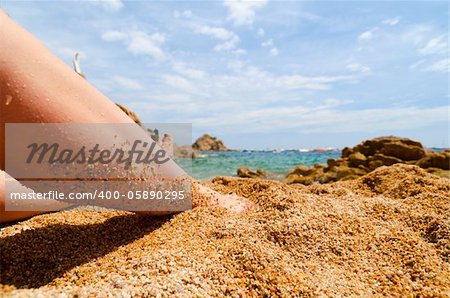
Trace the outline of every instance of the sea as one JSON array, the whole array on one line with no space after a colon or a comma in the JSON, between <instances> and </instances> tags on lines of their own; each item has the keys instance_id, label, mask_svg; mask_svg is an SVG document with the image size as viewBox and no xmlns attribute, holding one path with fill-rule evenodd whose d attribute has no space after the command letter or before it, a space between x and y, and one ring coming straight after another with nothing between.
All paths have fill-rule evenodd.
<instances>
[{"instance_id":1,"label":"sea","mask_svg":"<svg viewBox=\"0 0 450 298\"><path fill-rule=\"evenodd\" d=\"M218 176L237 176L237 169L242 166L247 167L254 171L259 168L265 169L268 178L281 181L285 179L287 172L298 165L302 165L311 166L317 163L326 164L328 159L341 157L341 151L336 149L330 150L323 152L317 152L312 150L299 149L301 150L278 150L256 151L218 151L198 152L198 157L193 159L178 159L177 163L191 176L200 181L206 181ZM445 148L428 148L438 152L445 150Z\"/></svg>"},{"instance_id":2,"label":"sea","mask_svg":"<svg viewBox=\"0 0 450 298\"><path fill-rule=\"evenodd\" d=\"M269 151L233 151L219 152L215 151L205 152L198 152L198 157L191 160L183 159L177 160L177 163L188 173L197 180L206 181L218 176L236 176L238 167L245 166L255 171L260 167L266 171L268 178L276 180L283 180L289 170L300 164L304 165L311 166L317 163L326 164L327 160L331 158L337 158L341 156L341 152L336 150L324 152L305 152L301 150L273 150Z\"/></svg>"}]
</instances>

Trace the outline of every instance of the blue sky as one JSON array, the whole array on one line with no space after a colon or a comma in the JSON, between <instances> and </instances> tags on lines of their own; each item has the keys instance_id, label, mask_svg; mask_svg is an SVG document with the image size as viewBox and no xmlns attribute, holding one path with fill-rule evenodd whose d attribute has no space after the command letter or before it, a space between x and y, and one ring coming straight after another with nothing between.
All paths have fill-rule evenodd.
<instances>
[{"instance_id":1,"label":"blue sky","mask_svg":"<svg viewBox=\"0 0 450 298\"><path fill-rule=\"evenodd\" d=\"M354 145L367 138L392 134L418 139L428 146L449 146L449 36L448 32L449 2L395 2L317 1L313 2L285 1L124 1L49 1L29 2L3 1L2 6L10 16L32 33L69 65L75 52L81 52L81 68L91 83L110 98L135 110L145 122L192 122L194 138L207 132L224 140L231 148L306 148Z\"/></svg>"}]
</instances>

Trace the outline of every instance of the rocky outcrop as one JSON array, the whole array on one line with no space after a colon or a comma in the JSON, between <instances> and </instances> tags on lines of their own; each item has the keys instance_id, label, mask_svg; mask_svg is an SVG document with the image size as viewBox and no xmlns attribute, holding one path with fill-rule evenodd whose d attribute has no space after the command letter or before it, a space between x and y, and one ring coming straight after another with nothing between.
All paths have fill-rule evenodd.
<instances>
[{"instance_id":1,"label":"rocky outcrop","mask_svg":"<svg viewBox=\"0 0 450 298\"><path fill-rule=\"evenodd\" d=\"M446 150L442 152L437 152L425 149L420 142L404 138L390 136L367 140L352 148L345 147L342 151L341 159L329 159L326 166L322 165L317 165L310 167L299 165L288 173L285 182L289 184L294 183L299 183L307 185L315 183L323 183L355 179L368 173L382 166L390 166L399 163L403 163L417 165L425 169L430 173L445 177L450 177L450 150Z\"/></svg>"},{"instance_id":2,"label":"rocky outcrop","mask_svg":"<svg viewBox=\"0 0 450 298\"><path fill-rule=\"evenodd\" d=\"M193 151L191 146L189 145L178 146L175 142L174 147L174 156L177 158L196 158L197 156L198 155L194 152Z\"/></svg>"},{"instance_id":3,"label":"rocky outcrop","mask_svg":"<svg viewBox=\"0 0 450 298\"><path fill-rule=\"evenodd\" d=\"M266 176L266 174L264 170L262 169L257 169L256 172L253 171L246 167L240 167L237 171L237 176L243 178L265 178Z\"/></svg>"},{"instance_id":4,"label":"rocky outcrop","mask_svg":"<svg viewBox=\"0 0 450 298\"><path fill-rule=\"evenodd\" d=\"M193 145L192 146L193 149L199 151L228 151L229 149L225 146L223 142L215 137L213 137L207 134L204 134L204 135L197 139Z\"/></svg>"},{"instance_id":5,"label":"rocky outcrop","mask_svg":"<svg viewBox=\"0 0 450 298\"><path fill-rule=\"evenodd\" d=\"M142 126L142 123L138 115L133 111L120 104L116 103L117 106L126 114L137 124L140 126Z\"/></svg>"},{"instance_id":6,"label":"rocky outcrop","mask_svg":"<svg viewBox=\"0 0 450 298\"><path fill-rule=\"evenodd\" d=\"M428 154L424 157L419 160L416 164L421 167L426 169L429 168L438 168L444 170L450 170L450 150L446 150L443 152L432 152Z\"/></svg>"}]
</instances>

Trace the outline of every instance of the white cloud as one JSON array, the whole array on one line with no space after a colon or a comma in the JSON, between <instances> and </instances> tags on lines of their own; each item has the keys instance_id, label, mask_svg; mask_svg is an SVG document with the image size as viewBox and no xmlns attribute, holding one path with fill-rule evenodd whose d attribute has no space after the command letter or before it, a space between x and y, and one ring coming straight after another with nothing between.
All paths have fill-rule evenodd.
<instances>
[{"instance_id":1,"label":"white cloud","mask_svg":"<svg viewBox=\"0 0 450 298\"><path fill-rule=\"evenodd\" d=\"M236 72L241 71L244 67L244 63L242 61L238 60L233 60L229 62L228 63L227 65L228 69L229 69Z\"/></svg>"},{"instance_id":2,"label":"white cloud","mask_svg":"<svg viewBox=\"0 0 450 298\"><path fill-rule=\"evenodd\" d=\"M104 32L101 37L104 41L112 42L117 41L123 40L127 38L127 34L123 32L115 30L109 30L111 31Z\"/></svg>"},{"instance_id":3,"label":"white cloud","mask_svg":"<svg viewBox=\"0 0 450 298\"><path fill-rule=\"evenodd\" d=\"M420 60L414 63L409 66L409 69L413 70L417 68L421 65L427 61L424 60Z\"/></svg>"},{"instance_id":4,"label":"white cloud","mask_svg":"<svg viewBox=\"0 0 450 298\"><path fill-rule=\"evenodd\" d=\"M220 27L201 26L196 29L197 33L209 36L218 40L223 41L215 46L214 50L219 51L231 50L235 49L237 44L240 40L238 36L233 32Z\"/></svg>"},{"instance_id":5,"label":"white cloud","mask_svg":"<svg viewBox=\"0 0 450 298\"><path fill-rule=\"evenodd\" d=\"M273 45L273 40L271 39L269 39L261 43L261 46L264 47L272 47Z\"/></svg>"},{"instance_id":6,"label":"white cloud","mask_svg":"<svg viewBox=\"0 0 450 298\"><path fill-rule=\"evenodd\" d=\"M248 66L238 60L229 61L228 68L233 72L226 74L212 74L197 70L180 63L174 64L174 73L162 75L163 84L158 86L157 91L149 95L144 94L139 98L146 98L154 103L165 104L166 93L170 95L174 100L179 99L180 105L186 101L194 103L196 108L192 107L192 113L204 114L204 110L208 109L210 115L221 113L223 109L232 110L237 108L248 111L276 102L282 98L285 103L298 98L297 92L301 90L328 90L336 83L354 80L352 76L304 76L299 74L289 75L277 75L252 66ZM178 111L184 114L184 117L194 117L178 107L173 107ZM326 105L336 105L330 101ZM191 118L185 120L191 121Z\"/></svg>"},{"instance_id":7,"label":"white cloud","mask_svg":"<svg viewBox=\"0 0 450 298\"><path fill-rule=\"evenodd\" d=\"M265 31L261 28L259 28L257 32L257 36L262 38L263 37L265 36Z\"/></svg>"},{"instance_id":8,"label":"white cloud","mask_svg":"<svg viewBox=\"0 0 450 298\"><path fill-rule=\"evenodd\" d=\"M239 56L240 55L242 55L246 53L246 50L239 48L240 49L236 49L232 51L232 53Z\"/></svg>"},{"instance_id":9,"label":"white cloud","mask_svg":"<svg viewBox=\"0 0 450 298\"><path fill-rule=\"evenodd\" d=\"M77 52L78 54L79 52L79 58L84 60L85 58L86 60L87 56L85 52L76 48L68 47L63 47L65 46L61 47L57 47L55 48L55 52L59 55L65 60L72 60Z\"/></svg>"},{"instance_id":10,"label":"white cloud","mask_svg":"<svg viewBox=\"0 0 450 298\"><path fill-rule=\"evenodd\" d=\"M447 38L448 37L444 34L430 40L426 45L426 46L420 49L419 50L420 53L426 55L436 54L445 53L448 49Z\"/></svg>"},{"instance_id":11,"label":"white cloud","mask_svg":"<svg viewBox=\"0 0 450 298\"><path fill-rule=\"evenodd\" d=\"M272 39L269 39L262 42L261 45L264 48L270 48L269 50L269 54L272 56L278 56L279 52L278 48L274 46L274 44Z\"/></svg>"},{"instance_id":12,"label":"white cloud","mask_svg":"<svg viewBox=\"0 0 450 298\"><path fill-rule=\"evenodd\" d=\"M232 21L234 25L240 26L241 25L250 25L254 22L255 16L255 11L265 6L268 0L224 0L223 4L228 10L228 20Z\"/></svg>"},{"instance_id":13,"label":"white cloud","mask_svg":"<svg viewBox=\"0 0 450 298\"><path fill-rule=\"evenodd\" d=\"M320 76L310 77L299 75L289 75L285 76L274 78L275 86L291 89L301 89L322 90L326 90L330 89L330 83L333 83L341 81L348 81L354 79L352 76Z\"/></svg>"},{"instance_id":14,"label":"white cloud","mask_svg":"<svg viewBox=\"0 0 450 298\"><path fill-rule=\"evenodd\" d=\"M176 62L173 66L173 70L180 74L188 77L192 79L200 79L204 78L205 74L203 71L197 69L191 68L180 62Z\"/></svg>"},{"instance_id":15,"label":"white cloud","mask_svg":"<svg viewBox=\"0 0 450 298\"><path fill-rule=\"evenodd\" d=\"M223 28L217 27L216 27L203 26L198 28L197 32L201 34L207 35L221 40L227 40L232 39L236 36L235 33L234 33Z\"/></svg>"},{"instance_id":16,"label":"white cloud","mask_svg":"<svg viewBox=\"0 0 450 298\"><path fill-rule=\"evenodd\" d=\"M330 84L338 82L354 80L354 76L305 76L297 74L291 75L282 75L278 76L253 66L245 66L241 61L233 61L228 66L231 70L235 71L237 75L233 77L228 76L215 78L216 81L224 80L230 83L230 87L234 87L240 89L236 86L241 86L243 90L248 90L248 86L252 86L256 88L255 81L259 87L260 86L269 90L274 90L278 89L280 92L288 90L310 89L311 90L326 90L331 88Z\"/></svg>"},{"instance_id":17,"label":"white cloud","mask_svg":"<svg viewBox=\"0 0 450 298\"><path fill-rule=\"evenodd\" d=\"M142 90L144 89L142 85L137 81L132 79L121 76L114 76L112 79L114 83L120 86L121 87L132 90Z\"/></svg>"},{"instance_id":18,"label":"white cloud","mask_svg":"<svg viewBox=\"0 0 450 298\"><path fill-rule=\"evenodd\" d=\"M450 64L450 60L449 58L445 58L445 59L440 60L432 64L426 69L427 71L444 72L449 72Z\"/></svg>"},{"instance_id":19,"label":"white cloud","mask_svg":"<svg viewBox=\"0 0 450 298\"><path fill-rule=\"evenodd\" d=\"M386 25L393 26L397 25L400 21L400 17L397 16L397 17L386 19L382 21L382 24Z\"/></svg>"},{"instance_id":20,"label":"white cloud","mask_svg":"<svg viewBox=\"0 0 450 298\"><path fill-rule=\"evenodd\" d=\"M122 41L127 47L128 51L134 54L139 55L147 55L158 61L163 60L168 57L161 48L165 41L165 37L161 33L157 33L149 34L143 31L136 30L128 32L112 30L113 31L107 31L102 34L102 39L108 42Z\"/></svg>"},{"instance_id":21,"label":"white cloud","mask_svg":"<svg viewBox=\"0 0 450 298\"><path fill-rule=\"evenodd\" d=\"M368 41L372 39L374 35L374 33L377 29L378 28L373 28L373 29L366 31L362 33L358 36L358 40L361 41Z\"/></svg>"},{"instance_id":22,"label":"white cloud","mask_svg":"<svg viewBox=\"0 0 450 298\"><path fill-rule=\"evenodd\" d=\"M128 49L131 53L138 54L148 55L152 57L156 60L163 60L166 56L160 47L165 41L165 39L163 35L159 33L155 33L150 35L144 32L140 31L135 31L130 34L130 41L128 44Z\"/></svg>"},{"instance_id":23,"label":"white cloud","mask_svg":"<svg viewBox=\"0 0 450 298\"><path fill-rule=\"evenodd\" d=\"M371 71L370 67L357 63L356 63L353 62L348 64L344 67L350 71L354 72L367 73Z\"/></svg>"},{"instance_id":24,"label":"white cloud","mask_svg":"<svg viewBox=\"0 0 450 298\"><path fill-rule=\"evenodd\" d=\"M409 28L402 34L400 38L405 42L415 45L422 43L422 42L430 33L433 29L432 27L428 25L418 24L419 25L414 25Z\"/></svg>"},{"instance_id":25,"label":"white cloud","mask_svg":"<svg viewBox=\"0 0 450 298\"><path fill-rule=\"evenodd\" d=\"M114 12L116 12L120 10L124 7L122 0L96 0L92 1L88 1L89 4L100 6L107 11Z\"/></svg>"},{"instance_id":26,"label":"white cloud","mask_svg":"<svg viewBox=\"0 0 450 298\"><path fill-rule=\"evenodd\" d=\"M271 56L277 56L279 55L279 51L278 48L273 47L275 48L271 48L269 52Z\"/></svg>"},{"instance_id":27,"label":"white cloud","mask_svg":"<svg viewBox=\"0 0 450 298\"><path fill-rule=\"evenodd\" d=\"M176 9L173 13L174 17L177 18L183 17L186 18L190 18L194 15L193 14L191 10L185 10L181 12L177 10Z\"/></svg>"},{"instance_id":28,"label":"white cloud","mask_svg":"<svg viewBox=\"0 0 450 298\"><path fill-rule=\"evenodd\" d=\"M444 106L429 108L416 107L382 108L369 108L357 110L344 110L340 107L350 102L348 101L337 101L331 104L325 100L315 106L277 106L266 108L253 109L251 112L235 109L230 105L228 109L224 109L218 114L211 116L201 116L192 120L199 127L210 129L214 127L219 127L224 130L235 131L237 127L241 133L261 132L294 131L298 133L315 133L344 132L373 132L412 129L448 121L449 106ZM232 124L228 119L233 119Z\"/></svg>"},{"instance_id":29,"label":"white cloud","mask_svg":"<svg viewBox=\"0 0 450 298\"><path fill-rule=\"evenodd\" d=\"M191 94L197 94L199 95L204 94L198 90L201 90L184 77L176 75L164 75L163 78L164 82L171 87L183 92L185 92Z\"/></svg>"}]
</instances>

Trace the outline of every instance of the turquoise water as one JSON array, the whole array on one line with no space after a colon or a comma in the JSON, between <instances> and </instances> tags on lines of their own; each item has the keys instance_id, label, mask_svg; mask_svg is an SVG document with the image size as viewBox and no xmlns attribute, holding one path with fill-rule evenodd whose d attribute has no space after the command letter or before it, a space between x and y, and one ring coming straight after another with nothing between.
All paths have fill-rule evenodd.
<instances>
[{"instance_id":1,"label":"turquoise water","mask_svg":"<svg viewBox=\"0 0 450 298\"><path fill-rule=\"evenodd\" d=\"M288 171L299 164L308 165L313 165L316 163L326 163L327 159L340 157L341 153L336 151L330 152L302 152L295 150L280 151L282 152L270 151L234 152L200 152L199 157L192 160L192 166L190 166L190 160L178 160L178 163L190 174L195 178L199 180L208 180L217 176L236 176L237 169L241 166L246 166L253 170L259 168L263 168L268 174L269 178L282 180Z\"/></svg>"}]
</instances>

